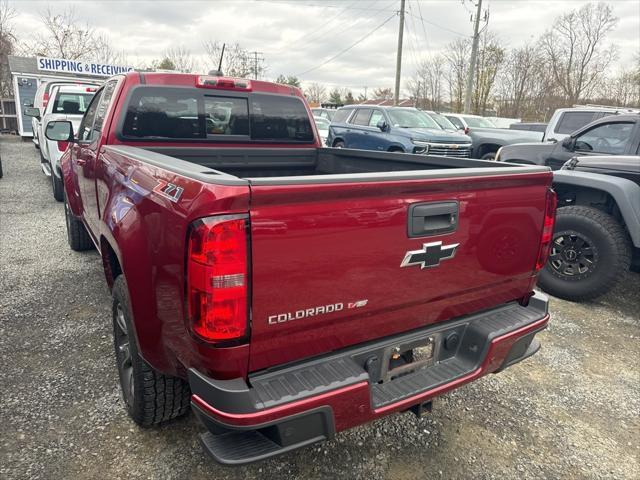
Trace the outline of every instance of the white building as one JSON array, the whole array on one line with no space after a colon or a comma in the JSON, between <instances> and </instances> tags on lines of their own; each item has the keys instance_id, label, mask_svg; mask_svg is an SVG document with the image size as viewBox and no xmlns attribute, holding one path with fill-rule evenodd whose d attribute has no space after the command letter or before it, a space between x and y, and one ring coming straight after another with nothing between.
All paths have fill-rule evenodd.
<instances>
[{"instance_id":1,"label":"white building","mask_svg":"<svg viewBox=\"0 0 640 480\"><path fill-rule=\"evenodd\" d=\"M38 86L44 82L59 80L76 80L80 83L84 80L103 80L113 75L133 70L133 68L106 64L41 57L30 57L8 56L9 69L12 75L16 111L19 134L23 137L33 137L31 118L24 115L23 111L25 106L32 106Z\"/></svg>"}]
</instances>

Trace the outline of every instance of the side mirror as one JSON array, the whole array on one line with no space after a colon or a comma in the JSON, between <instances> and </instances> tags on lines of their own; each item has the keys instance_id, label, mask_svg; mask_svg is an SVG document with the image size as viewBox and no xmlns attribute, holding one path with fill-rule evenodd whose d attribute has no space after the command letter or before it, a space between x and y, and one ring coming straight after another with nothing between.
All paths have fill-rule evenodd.
<instances>
[{"instance_id":1,"label":"side mirror","mask_svg":"<svg viewBox=\"0 0 640 480\"><path fill-rule=\"evenodd\" d=\"M562 141L562 145L566 150L573 151L575 147L575 139L569 136L569 137L564 138Z\"/></svg>"},{"instance_id":2,"label":"side mirror","mask_svg":"<svg viewBox=\"0 0 640 480\"><path fill-rule=\"evenodd\" d=\"M384 120L380 120L376 125L378 129L382 131L383 132L387 130L387 125L385 121Z\"/></svg>"},{"instance_id":3,"label":"side mirror","mask_svg":"<svg viewBox=\"0 0 640 480\"><path fill-rule=\"evenodd\" d=\"M53 141L74 142L73 129L72 125L70 121L52 121L47 124L45 134L46 138Z\"/></svg>"},{"instance_id":4,"label":"side mirror","mask_svg":"<svg viewBox=\"0 0 640 480\"><path fill-rule=\"evenodd\" d=\"M26 106L24 109L24 114L31 117L40 118L40 113L39 108L30 106Z\"/></svg>"}]
</instances>

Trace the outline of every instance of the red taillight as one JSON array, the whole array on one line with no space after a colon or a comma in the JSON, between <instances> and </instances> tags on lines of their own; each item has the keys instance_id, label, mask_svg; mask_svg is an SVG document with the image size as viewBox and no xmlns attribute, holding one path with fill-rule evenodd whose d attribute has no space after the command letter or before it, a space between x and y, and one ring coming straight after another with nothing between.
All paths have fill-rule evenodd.
<instances>
[{"instance_id":1,"label":"red taillight","mask_svg":"<svg viewBox=\"0 0 640 480\"><path fill-rule=\"evenodd\" d=\"M187 265L187 298L189 318L192 330L199 337L207 341L216 342L240 339L247 335L248 305L248 261L247 216L221 216L205 218L197 221L192 225L189 237Z\"/></svg>"},{"instance_id":2,"label":"red taillight","mask_svg":"<svg viewBox=\"0 0 640 480\"><path fill-rule=\"evenodd\" d=\"M47 105L49 100L49 95L46 91L43 96L43 108L46 108Z\"/></svg>"},{"instance_id":3,"label":"red taillight","mask_svg":"<svg viewBox=\"0 0 640 480\"><path fill-rule=\"evenodd\" d=\"M59 151L62 152L66 151L69 142L65 141L57 141L57 146Z\"/></svg>"},{"instance_id":4,"label":"red taillight","mask_svg":"<svg viewBox=\"0 0 640 480\"><path fill-rule=\"evenodd\" d=\"M87 92L95 92L97 91L97 87L88 87L84 90Z\"/></svg>"},{"instance_id":5,"label":"red taillight","mask_svg":"<svg viewBox=\"0 0 640 480\"><path fill-rule=\"evenodd\" d=\"M548 259L553 239L553 235L555 220L555 216L557 204L557 194L551 189L547 190L545 210L543 229L535 270L538 271L542 269L546 263Z\"/></svg>"},{"instance_id":6,"label":"red taillight","mask_svg":"<svg viewBox=\"0 0 640 480\"><path fill-rule=\"evenodd\" d=\"M196 76L196 87L207 88L233 89L236 90L251 90L251 84L250 80L244 79L230 78L211 76Z\"/></svg>"}]
</instances>

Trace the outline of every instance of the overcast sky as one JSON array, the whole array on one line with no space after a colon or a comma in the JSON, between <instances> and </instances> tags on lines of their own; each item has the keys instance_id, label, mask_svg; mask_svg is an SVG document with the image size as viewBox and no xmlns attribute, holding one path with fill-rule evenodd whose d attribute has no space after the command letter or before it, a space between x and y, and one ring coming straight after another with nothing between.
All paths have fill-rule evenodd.
<instances>
[{"instance_id":1,"label":"overcast sky","mask_svg":"<svg viewBox=\"0 0 640 480\"><path fill-rule=\"evenodd\" d=\"M199 2L156 0L152 1L99 1L65 2L11 1L18 14L15 23L16 31L22 39L38 31L40 14L49 4L55 11L74 4L78 16L109 36L116 50L123 50L132 64L150 64L152 60L162 58L164 50L172 46L184 46L197 56L203 54L202 40L210 39L231 43L238 42L249 50L262 52L268 69L266 76L274 79L280 73L299 76L305 82L318 81L326 84L351 88L357 93L365 87L393 86L400 0L210 0ZM407 19L403 65L403 79L409 78L421 58L438 53L449 42L472 33L470 14L473 7L470 0L407 0ZM489 27L508 46L519 46L534 40L547 29L558 15L587 3L583 0L483 0L490 12ZM608 2L620 20L616 29L607 40L619 46L620 56L615 68L628 66L640 49L640 0L613 0ZM325 65L316 68L360 39L364 39L351 49Z\"/></svg>"}]
</instances>

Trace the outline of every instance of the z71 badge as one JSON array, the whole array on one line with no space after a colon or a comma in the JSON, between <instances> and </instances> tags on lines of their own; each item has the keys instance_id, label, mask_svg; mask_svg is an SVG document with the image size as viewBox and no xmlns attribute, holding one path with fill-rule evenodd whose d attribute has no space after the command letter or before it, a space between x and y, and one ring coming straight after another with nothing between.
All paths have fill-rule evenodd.
<instances>
[{"instance_id":1,"label":"z71 badge","mask_svg":"<svg viewBox=\"0 0 640 480\"><path fill-rule=\"evenodd\" d=\"M184 190L182 187L179 187L172 183L168 183L162 180L158 180L158 185L152 190L155 192L167 198L175 203L179 200Z\"/></svg>"}]
</instances>

